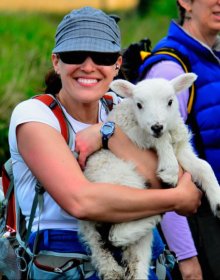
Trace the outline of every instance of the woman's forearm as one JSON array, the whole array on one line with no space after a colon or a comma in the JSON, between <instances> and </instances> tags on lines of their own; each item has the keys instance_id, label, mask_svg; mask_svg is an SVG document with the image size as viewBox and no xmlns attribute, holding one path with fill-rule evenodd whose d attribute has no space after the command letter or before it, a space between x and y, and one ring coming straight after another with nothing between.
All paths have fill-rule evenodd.
<instances>
[{"instance_id":1,"label":"woman's forearm","mask_svg":"<svg viewBox=\"0 0 220 280\"><path fill-rule=\"evenodd\" d=\"M188 215L195 212L200 203L201 194L192 182L190 174L185 173L181 178L176 188L160 190L150 189L146 190L127 187L102 183L93 183L88 187L79 187L78 193L75 193L74 198L76 202L75 207L69 205L74 215L81 219L85 219L112 222L120 222L133 220L163 213L169 211L176 211L182 215ZM74 211L77 209L81 210L77 213ZM74 201L68 200L72 203Z\"/></svg>"}]
</instances>

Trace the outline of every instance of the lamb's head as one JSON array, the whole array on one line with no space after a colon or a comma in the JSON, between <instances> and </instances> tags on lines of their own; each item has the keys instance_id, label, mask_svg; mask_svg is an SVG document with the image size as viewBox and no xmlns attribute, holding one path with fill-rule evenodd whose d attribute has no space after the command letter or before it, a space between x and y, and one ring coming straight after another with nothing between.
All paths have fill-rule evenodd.
<instances>
[{"instance_id":1,"label":"lamb's head","mask_svg":"<svg viewBox=\"0 0 220 280\"><path fill-rule=\"evenodd\" d=\"M169 81L165 79L161 78L146 79L140 82L135 85L127 81L119 79L114 81L110 84L110 88L114 91L119 95L123 97L133 99L133 107L136 118L138 123L141 128L145 130L152 136L157 138L163 135L164 132L168 130L173 126L173 122L179 117L178 102L176 95L183 90L189 88L193 83L198 76L193 73L185 73Z\"/></svg>"}]
</instances>

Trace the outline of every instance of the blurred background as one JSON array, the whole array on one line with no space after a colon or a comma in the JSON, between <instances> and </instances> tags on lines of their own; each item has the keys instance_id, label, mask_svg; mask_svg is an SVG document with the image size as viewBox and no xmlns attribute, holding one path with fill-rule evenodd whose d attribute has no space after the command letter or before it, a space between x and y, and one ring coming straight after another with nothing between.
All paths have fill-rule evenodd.
<instances>
[{"instance_id":1,"label":"blurred background","mask_svg":"<svg viewBox=\"0 0 220 280\"><path fill-rule=\"evenodd\" d=\"M138 41L146 37L151 38L152 46L162 37L166 34L170 19L177 18L176 1L171 0L91 0L0 0L0 165L9 157L7 136L8 134L8 126L12 110L17 103L29 97L40 93L44 85L44 76L51 67L51 51L54 45L54 35L58 24L65 14L73 9L82 7L86 5L102 9L109 13L118 14L121 19L119 23L122 35L122 47L126 48L130 43Z\"/></svg>"}]
</instances>

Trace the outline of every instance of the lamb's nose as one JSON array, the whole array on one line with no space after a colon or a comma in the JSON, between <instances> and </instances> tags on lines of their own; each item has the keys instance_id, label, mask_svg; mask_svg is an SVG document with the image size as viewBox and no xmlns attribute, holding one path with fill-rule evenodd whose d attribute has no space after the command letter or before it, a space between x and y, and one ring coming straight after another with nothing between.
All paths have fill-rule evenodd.
<instances>
[{"instance_id":1,"label":"lamb's nose","mask_svg":"<svg viewBox=\"0 0 220 280\"><path fill-rule=\"evenodd\" d=\"M160 136L163 129L163 125L157 124L151 126L151 130L153 131L155 136L157 137Z\"/></svg>"}]
</instances>

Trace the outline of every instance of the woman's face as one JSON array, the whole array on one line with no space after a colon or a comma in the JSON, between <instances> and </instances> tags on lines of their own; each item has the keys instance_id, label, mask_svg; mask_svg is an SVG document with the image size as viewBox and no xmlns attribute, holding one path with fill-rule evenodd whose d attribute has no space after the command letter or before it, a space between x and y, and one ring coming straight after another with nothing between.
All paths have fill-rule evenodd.
<instances>
[{"instance_id":1,"label":"woman's face","mask_svg":"<svg viewBox=\"0 0 220 280\"><path fill-rule=\"evenodd\" d=\"M116 64L120 66L123 58L119 57L113 65L109 65L105 66L96 64L90 56L86 57L84 61L80 64L68 64L63 62L59 57L59 55L53 54L52 59L55 71L60 75L62 83L62 95L66 97L74 100L80 103L88 103L99 100L109 89L109 85L118 72L116 68Z\"/></svg>"},{"instance_id":2,"label":"woman's face","mask_svg":"<svg viewBox=\"0 0 220 280\"><path fill-rule=\"evenodd\" d=\"M220 30L220 1L214 0L199 0L187 1L181 0L182 4L184 2L189 4L189 6L191 17L191 23L192 27L202 34L206 36L211 35L217 35Z\"/></svg>"}]
</instances>

